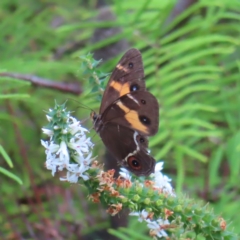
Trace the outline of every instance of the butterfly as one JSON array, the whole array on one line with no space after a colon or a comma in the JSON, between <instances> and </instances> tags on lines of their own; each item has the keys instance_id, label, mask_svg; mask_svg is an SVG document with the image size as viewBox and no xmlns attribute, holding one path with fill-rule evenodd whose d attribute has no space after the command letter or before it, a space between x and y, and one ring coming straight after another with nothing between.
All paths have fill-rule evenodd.
<instances>
[{"instance_id":1,"label":"butterfly","mask_svg":"<svg viewBox=\"0 0 240 240\"><path fill-rule=\"evenodd\" d=\"M119 163L137 176L147 176L153 172L155 167L156 162L154 158L149 155L148 146L148 137L157 134L159 123L159 106L156 99L146 88L144 78L144 72L142 58L140 51L136 49L130 49L125 53L116 66L109 80L102 98L99 114L93 112L91 115L94 125L94 129L99 135L107 149L109 150Z\"/></svg>"}]
</instances>

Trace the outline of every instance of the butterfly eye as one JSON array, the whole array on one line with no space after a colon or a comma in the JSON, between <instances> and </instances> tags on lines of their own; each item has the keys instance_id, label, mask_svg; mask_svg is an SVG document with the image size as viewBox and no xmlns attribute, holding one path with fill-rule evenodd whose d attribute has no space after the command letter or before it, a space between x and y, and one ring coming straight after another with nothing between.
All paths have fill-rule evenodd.
<instances>
[{"instance_id":1,"label":"butterfly eye","mask_svg":"<svg viewBox=\"0 0 240 240\"><path fill-rule=\"evenodd\" d=\"M127 159L127 161L129 166L134 169L137 170L141 169L141 166L139 162L136 158L137 157L131 156Z\"/></svg>"},{"instance_id":2,"label":"butterfly eye","mask_svg":"<svg viewBox=\"0 0 240 240\"><path fill-rule=\"evenodd\" d=\"M142 99L141 102L141 103L145 105L146 103L146 101Z\"/></svg>"},{"instance_id":3,"label":"butterfly eye","mask_svg":"<svg viewBox=\"0 0 240 240\"><path fill-rule=\"evenodd\" d=\"M142 137L139 138L141 139L139 139L141 143L144 143L145 141L146 140Z\"/></svg>"},{"instance_id":4,"label":"butterfly eye","mask_svg":"<svg viewBox=\"0 0 240 240\"><path fill-rule=\"evenodd\" d=\"M96 120L98 116L97 115L95 112L92 112L90 115L90 116L94 122Z\"/></svg>"},{"instance_id":5,"label":"butterfly eye","mask_svg":"<svg viewBox=\"0 0 240 240\"><path fill-rule=\"evenodd\" d=\"M139 120L145 125L150 125L151 122L150 119L144 116L139 116Z\"/></svg>"},{"instance_id":6,"label":"butterfly eye","mask_svg":"<svg viewBox=\"0 0 240 240\"><path fill-rule=\"evenodd\" d=\"M131 92L139 90L139 85L135 84L134 84L130 86L130 90Z\"/></svg>"},{"instance_id":7,"label":"butterfly eye","mask_svg":"<svg viewBox=\"0 0 240 240\"><path fill-rule=\"evenodd\" d=\"M131 61L128 65L130 69L133 68L134 65Z\"/></svg>"}]
</instances>

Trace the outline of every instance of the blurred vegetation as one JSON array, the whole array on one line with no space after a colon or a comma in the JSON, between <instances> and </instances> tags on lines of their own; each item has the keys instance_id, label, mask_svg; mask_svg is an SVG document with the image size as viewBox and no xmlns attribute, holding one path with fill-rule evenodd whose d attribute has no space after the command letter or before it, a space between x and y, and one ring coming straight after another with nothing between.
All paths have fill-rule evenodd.
<instances>
[{"instance_id":1,"label":"blurred vegetation","mask_svg":"<svg viewBox=\"0 0 240 240\"><path fill-rule=\"evenodd\" d=\"M136 1L132 0L114 1L62 1L0 0L0 123L0 173L1 191L0 239L114 239L105 234L112 227L110 233L122 239L149 239L146 226L131 218L127 229L115 230L102 206L90 204L87 200L87 190L78 185L71 185L61 182L44 168L45 155L40 143L42 126L47 125L44 111L54 106L54 100L61 104L68 98L68 109L72 109L80 120L89 117L90 111L78 107L82 104L97 110L99 106L96 94L91 94L91 86L81 78L80 63L79 56L93 51L95 58L103 58L101 69L105 72L111 72L121 55L130 47L138 48L142 52L147 86L157 98L161 106L160 113L160 126L158 134L150 139L151 153L156 159L165 161L165 173L171 177L177 193L185 192L190 196L210 203L216 213L225 218L235 232L239 233L240 216L238 211L240 207L238 178L240 171L240 62L239 58L240 28L240 4L238 0L207 1L171 0L167 1L151 0ZM101 142L93 132L93 140L96 144L96 154L101 158L104 153ZM91 121L87 120L86 125L91 126Z\"/></svg>"}]
</instances>

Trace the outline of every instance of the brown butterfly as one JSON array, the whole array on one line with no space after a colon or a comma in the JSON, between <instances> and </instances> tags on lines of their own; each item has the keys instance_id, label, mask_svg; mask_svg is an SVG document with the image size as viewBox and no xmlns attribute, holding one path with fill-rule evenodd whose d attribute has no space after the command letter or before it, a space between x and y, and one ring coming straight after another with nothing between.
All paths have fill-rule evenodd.
<instances>
[{"instance_id":1,"label":"brown butterfly","mask_svg":"<svg viewBox=\"0 0 240 240\"><path fill-rule=\"evenodd\" d=\"M101 138L106 147L119 162L122 165L135 174L147 176L154 171L156 161L149 155L148 146L148 141L147 136L151 136L157 133L159 124L159 106L155 97L145 89L144 73L141 53L136 49L129 49L123 56L117 65L112 74L108 83L102 99L99 115L92 113L92 118L94 122L94 128Z\"/></svg>"}]
</instances>

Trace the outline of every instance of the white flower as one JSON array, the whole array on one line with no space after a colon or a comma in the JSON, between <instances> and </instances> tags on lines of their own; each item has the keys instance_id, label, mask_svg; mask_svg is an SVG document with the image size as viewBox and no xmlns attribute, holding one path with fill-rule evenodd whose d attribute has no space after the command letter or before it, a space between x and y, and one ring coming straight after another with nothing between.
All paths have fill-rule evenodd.
<instances>
[{"instance_id":1,"label":"white flower","mask_svg":"<svg viewBox=\"0 0 240 240\"><path fill-rule=\"evenodd\" d=\"M68 133L67 129L62 129L62 134L67 134Z\"/></svg>"},{"instance_id":2,"label":"white flower","mask_svg":"<svg viewBox=\"0 0 240 240\"><path fill-rule=\"evenodd\" d=\"M69 117L68 121L69 125L68 124L69 132L73 135L79 132L81 134L79 135L83 135L86 131L87 132L89 131L85 128L81 127L81 123L74 118L73 117Z\"/></svg>"},{"instance_id":3,"label":"white flower","mask_svg":"<svg viewBox=\"0 0 240 240\"><path fill-rule=\"evenodd\" d=\"M174 196L173 189L170 183L171 181L171 179L161 173L161 171L163 168L163 162L160 162L156 164L155 169L155 173L150 175L152 176L150 177L154 178L155 185L154 186L159 188L163 190L163 192L167 193Z\"/></svg>"},{"instance_id":4,"label":"white flower","mask_svg":"<svg viewBox=\"0 0 240 240\"><path fill-rule=\"evenodd\" d=\"M68 181L72 183L76 183L77 182L79 177L82 177L84 181L88 180L89 178L89 176L85 173L84 175L84 172L88 170L90 167L83 164L79 165L80 164L69 164L67 167L68 173L67 171L67 176L64 178L60 178L60 180L64 181Z\"/></svg>"},{"instance_id":5,"label":"white flower","mask_svg":"<svg viewBox=\"0 0 240 240\"><path fill-rule=\"evenodd\" d=\"M48 129L42 128L43 133L51 137L52 135L53 137L54 132L52 130Z\"/></svg>"},{"instance_id":6,"label":"white flower","mask_svg":"<svg viewBox=\"0 0 240 240\"><path fill-rule=\"evenodd\" d=\"M74 183L76 183L80 177L85 181L89 179L88 171L91 167L92 157L92 152L89 150L94 146L89 137L88 139L85 133L89 131L82 127L79 121L72 117L67 113L67 121L61 118L59 112L59 105L58 108L55 116L51 117L54 118L58 117L59 124L51 129L42 129L44 133L51 137L49 141L45 141L41 140L41 144L45 147L46 159L46 168L52 171L52 176L58 171L67 170L66 177L60 179ZM52 141L52 139L64 139L58 144ZM61 121L67 123L65 127L61 128ZM65 119L66 113L62 114ZM53 120L47 116L49 121ZM54 132L59 129L62 131ZM66 111L63 108L62 112ZM54 113L54 110L51 112Z\"/></svg>"},{"instance_id":7,"label":"white flower","mask_svg":"<svg viewBox=\"0 0 240 240\"><path fill-rule=\"evenodd\" d=\"M138 216L138 218L139 216L138 221L141 222L144 220L146 221L148 216L148 212L145 210L140 211L142 212L132 212L128 215L133 216Z\"/></svg>"},{"instance_id":8,"label":"white flower","mask_svg":"<svg viewBox=\"0 0 240 240\"><path fill-rule=\"evenodd\" d=\"M79 165L90 166L91 162L95 159L93 158L92 157L92 152L89 152L87 156L80 155L76 154L77 155L72 156L75 162L79 164Z\"/></svg>"},{"instance_id":9,"label":"white flower","mask_svg":"<svg viewBox=\"0 0 240 240\"><path fill-rule=\"evenodd\" d=\"M59 149L56 154L59 154L59 160L65 163L66 164L68 164L70 159L68 151L66 142L65 141L61 141Z\"/></svg>"},{"instance_id":10,"label":"white flower","mask_svg":"<svg viewBox=\"0 0 240 240\"><path fill-rule=\"evenodd\" d=\"M52 170L52 175L54 175L58 168L61 172L68 162L64 155L65 149L64 150L61 154L59 152L63 149L63 145L62 143L62 147L54 143L53 141L49 142L41 140L41 144L46 148L46 151L45 152L47 156L46 157L47 161L46 162L46 168L50 170Z\"/></svg>"},{"instance_id":11,"label":"white flower","mask_svg":"<svg viewBox=\"0 0 240 240\"><path fill-rule=\"evenodd\" d=\"M46 168L50 170L52 170L52 175L54 176L57 170L58 165L59 167L58 163L58 160L55 155L56 154L52 155L50 155L52 156L48 158L46 162Z\"/></svg>"},{"instance_id":12,"label":"white flower","mask_svg":"<svg viewBox=\"0 0 240 240\"><path fill-rule=\"evenodd\" d=\"M120 168L120 170L119 175L123 177L123 178L127 180L131 180L131 176L130 172L126 169L124 168Z\"/></svg>"},{"instance_id":13,"label":"white flower","mask_svg":"<svg viewBox=\"0 0 240 240\"><path fill-rule=\"evenodd\" d=\"M75 135L72 139L71 137L69 144L68 142L68 147L75 150L80 156L82 156L87 153L89 152L89 148L92 148L93 145L90 140L91 139L87 139L86 136L77 137L80 135Z\"/></svg>"},{"instance_id":14,"label":"white flower","mask_svg":"<svg viewBox=\"0 0 240 240\"><path fill-rule=\"evenodd\" d=\"M46 115L48 121L51 122L52 119L53 118L48 115Z\"/></svg>"},{"instance_id":15,"label":"white flower","mask_svg":"<svg viewBox=\"0 0 240 240\"><path fill-rule=\"evenodd\" d=\"M160 172L163 168L163 166L164 162L157 162L157 164L155 166L155 173L158 172Z\"/></svg>"},{"instance_id":16,"label":"white flower","mask_svg":"<svg viewBox=\"0 0 240 240\"><path fill-rule=\"evenodd\" d=\"M56 153L58 151L59 147L60 146L56 144L55 145L53 141L50 142L41 140L41 143L46 149L45 153L47 154L47 159L51 158L52 154L52 153Z\"/></svg>"},{"instance_id":17,"label":"white flower","mask_svg":"<svg viewBox=\"0 0 240 240\"><path fill-rule=\"evenodd\" d=\"M169 221L167 220L159 219L156 221L152 221L148 219L147 221L148 223L147 225L150 230L150 232L155 233L153 234L161 238L162 237L166 237L168 236L166 232L164 230L164 225L169 225Z\"/></svg>"},{"instance_id":18,"label":"white flower","mask_svg":"<svg viewBox=\"0 0 240 240\"><path fill-rule=\"evenodd\" d=\"M170 224L168 220L164 220L160 218L154 221L153 221L148 218L149 214L146 210L142 210L141 212L132 212L128 215L135 216L137 216L139 222L145 221L146 222L148 227L150 230L150 235L161 238L162 237L166 237L168 236L165 230L163 229L166 229L166 225L168 225Z\"/></svg>"}]
</instances>

